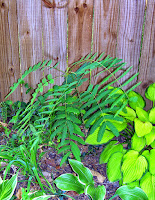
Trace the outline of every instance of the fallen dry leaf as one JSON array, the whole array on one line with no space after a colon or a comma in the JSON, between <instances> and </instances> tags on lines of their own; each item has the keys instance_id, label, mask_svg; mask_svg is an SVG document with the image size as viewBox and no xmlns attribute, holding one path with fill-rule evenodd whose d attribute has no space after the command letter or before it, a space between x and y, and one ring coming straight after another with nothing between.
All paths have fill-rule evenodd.
<instances>
[{"instance_id":1,"label":"fallen dry leaf","mask_svg":"<svg viewBox=\"0 0 155 200\"><path fill-rule=\"evenodd\" d=\"M22 188L20 187L21 188L17 191L16 196L18 199L22 199Z\"/></svg>"},{"instance_id":2,"label":"fallen dry leaf","mask_svg":"<svg viewBox=\"0 0 155 200\"><path fill-rule=\"evenodd\" d=\"M99 182L99 183L103 183L106 178L107 177L105 177L98 172L93 170L90 170L93 176L96 176Z\"/></svg>"}]
</instances>

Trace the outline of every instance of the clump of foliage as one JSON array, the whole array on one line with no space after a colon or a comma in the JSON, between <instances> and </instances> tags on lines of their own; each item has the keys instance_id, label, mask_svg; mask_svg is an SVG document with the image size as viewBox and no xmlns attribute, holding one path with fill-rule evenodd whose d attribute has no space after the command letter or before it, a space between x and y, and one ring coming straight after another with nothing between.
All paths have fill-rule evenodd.
<instances>
[{"instance_id":1,"label":"clump of foliage","mask_svg":"<svg viewBox=\"0 0 155 200\"><path fill-rule=\"evenodd\" d=\"M133 100L128 102L130 103L116 116L122 117L122 121L118 122L110 119L110 122L113 123L122 136L123 135L125 139L122 143L115 140L114 135L107 140L109 141L104 141L102 136L101 141L97 140L97 135L99 135L99 129L108 121L104 120L99 124L98 129L91 135L88 136L86 140L87 143L96 145L101 144L108 142L105 146L100 156L100 163L107 163L107 175L110 182L120 181L120 185L126 184L132 186L136 186L142 188L144 192L148 195L149 200L153 200L155 197L155 133L155 83L152 83L147 89L145 93L146 98L152 101L153 106L150 110L146 111L144 109L146 103L143 98L140 94L133 91L128 92L128 98ZM118 90L116 91L123 94L123 91L113 87L113 91ZM98 120L98 118L92 122L92 127ZM106 130L109 132L108 126L106 126ZM106 115L105 113L101 115ZM110 139L114 138L114 140ZM93 139L96 138L96 140Z\"/></svg>"},{"instance_id":2,"label":"clump of foliage","mask_svg":"<svg viewBox=\"0 0 155 200\"><path fill-rule=\"evenodd\" d=\"M79 194L86 193L84 194L88 195L91 200L102 200L105 198L106 190L104 186L105 185L95 187L92 173L91 172L88 168L84 167L82 163L78 161L70 159L69 162L73 170L78 176L74 176L73 174L64 174L60 176L54 181L58 188L62 190L69 191L75 191ZM109 199L111 200L117 196L121 197L121 199L126 200L131 199L135 199L148 200L148 199L145 193L139 188L137 187L123 186L118 189L117 190L114 196Z\"/></svg>"},{"instance_id":3,"label":"clump of foliage","mask_svg":"<svg viewBox=\"0 0 155 200\"><path fill-rule=\"evenodd\" d=\"M12 135L7 127L5 131L7 139L7 145L1 146L0 153L0 158L5 162L12 162L21 169L24 173L29 175L34 178L34 180L38 182L41 188L45 193L49 191L55 195L55 191L46 179L47 186L43 186L39 178L42 174L39 168L38 163L43 154L37 155L37 153L41 145L54 146L58 151L58 153L64 153L60 165L67 161L67 158L73 154L76 160L81 161L81 153L78 145L80 144L85 145L85 138L87 137L86 142L89 143L90 137L93 136L93 140L98 142L98 144L106 143L115 136L119 136L127 123L121 114L128 103L134 103L135 99L129 95L140 83L136 84L126 91L122 88L132 81L138 74L134 75L120 86L114 90L112 85L116 83L130 71L132 66L125 70L124 67L125 63L121 60L117 58L112 58L108 56L103 60L104 53L95 61L96 54L94 55L88 55L72 65L74 66L79 65L79 69L75 72L70 69L63 73L64 81L62 85L55 85L45 93L43 94L44 88L50 84L54 84L54 80L50 74L43 78L37 86L36 88L32 88L25 82L24 78L31 73L37 70L43 70L47 67L57 69L57 65L53 67L50 67L52 61L47 61L41 62L25 71L21 78L11 87L11 91L7 97L15 91L17 87L21 84L27 88L26 94L32 90L32 98L28 103L16 101L15 103L8 100L3 103L7 109L7 115L10 119L9 123L13 125L12 130L16 132ZM91 78L95 70L99 71L96 77L106 72L110 73L101 82L95 85L91 84ZM84 77L87 73L90 77L88 88L84 91L80 92L79 87L88 79ZM90 135L88 136L81 131L80 126L82 125L90 129ZM122 71L122 73L117 77L118 71Z\"/></svg>"}]
</instances>

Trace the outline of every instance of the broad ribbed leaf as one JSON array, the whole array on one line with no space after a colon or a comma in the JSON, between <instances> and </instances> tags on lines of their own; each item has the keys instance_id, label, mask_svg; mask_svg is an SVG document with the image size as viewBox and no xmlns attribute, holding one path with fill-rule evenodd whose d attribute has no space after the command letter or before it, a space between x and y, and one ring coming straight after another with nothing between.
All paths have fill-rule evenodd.
<instances>
[{"instance_id":1,"label":"broad ribbed leaf","mask_svg":"<svg viewBox=\"0 0 155 200\"><path fill-rule=\"evenodd\" d=\"M57 187L62 190L67 191L75 191L79 194L85 193L84 192L84 185L80 183L77 177L72 174L64 174L55 179L55 181L54 181Z\"/></svg>"},{"instance_id":2,"label":"broad ribbed leaf","mask_svg":"<svg viewBox=\"0 0 155 200\"><path fill-rule=\"evenodd\" d=\"M149 170L151 174L155 176L155 149L151 149L153 150L150 150L149 164Z\"/></svg>"},{"instance_id":3,"label":"broad ribbed leaf","mask_svg":"<svg viewBox=\"0 0 155 200\"><path fill-rule=\"evenodd\" d=\"M107 166L107 176L110 182L114 182L120 180L122 178L121 171L121 163L123 155L123 153L119 152L115 152L117 153L112 154L108 161Z\"/></svg>"},{"instance_id":4,"label":"broad ribbed leaf","mask_svg":"<svg viewBox=\"0 0 155 200\"><path fill-rule=\"evenodd\" d=\"M145 137L138 137L136 133L135 133L132 138L131 141L131 148L134 150L138 151L138 152L142 150L145 146L146 144Z\"/></svg>"},{"instance_id":5,"label":"broad ribbed leaf","mask_svg":"<svg viewBox=\"0 0 155 200\"><path fill-rule=\"evenodd\" d=\"M152 125L150 122L144 122L144 123L140 120L137 118L136 117L134 121L135 123L135 131L138 136L141 137L145 135L146 135L151 132L153 126Z\"/></svg>"},{"instance_id":6,"label":"broad ribbed leaf","mask_svg":"<svg viewBox=\"0 0 155 200\"><path fill-rule=\"evenodd\" d=\"M106 192L105 186L104 185L96 187L92 185L88 185L90 186L87 186L85 193L85 194L90 196L92 198L90 199L97 200L103 200L105 196Z\"/></svg>"},{"instance_id":7,"label":"broad ribbed leaf","mask_svg":"<svg viewBox=\"0 0 155 200\"><path fill-rule=\"evenodd\" d=\"M152 108L150 111L149 116L149 120L151 123L155 124L155 108Z\"/></svg>"},{"instance_id":8,"label":"broad ribbed leaf","mask_svg":"<svg viewBox=\"0 0 155 200\"><path fill-rule=\"evenodd\" d=\"M149 121L149 116L147 112L141 108L140 107L136 107L136 113L139 119L143 122L145 122Z\"/></svg>"},{"instance_id":9,"label":"broad ribbed leaf","mask_svg":"<svg viewBox=\"0 0 155 200\"><path fill-rule=\"evenodd\" d=\"M87 144L96 145L102 144L106 143L114 137L114 135L111 131L105 130L105 131L102 138L100 142L97 141L98 134L100 129L100 127L96 129L93 134L89 135L88 136L85 141Z\"/></svg>"},{"instance_id":10,"label":"broad ribbed leaf","mask_svg":"<svg viewBox=\"0 0 155 200\"><path fill-rule=\"evenodd\" d=\"M115 194L119 195L119 197L123 200L148 200L148 198L146 194L145 194L143 190L138 187L133 187L135 188L126 185L124 186L122 186L118 188Z\"/></svg>"},{"instance_id":11,"label":"broad ribbed leaf","mask_svg":"<svg viewBox=\"0 0 155 200\"><path fill-rule=\"evenodd\" d=\"M140 186L142 189L147 195L149 200L154 200L155 198L155 176L151 175L151 173L149 172L147 172L140 181Z\"/></svg>"},{"instance_id":12,"label":"broad ribbed leaf","mask_svg":"<svg viewBox=\"0 0 155 200\"><path fill-rule=\"evenodd\" d=\"M138 153L137 151L131 150L124 155L123 160L122 168L121 169L123 173L123 183L128 183L139 180L145 172L148 166L148 164L146 158Z\"/></svg>"},{"instance_id":13,"label":"broad ribbed leaf","mask_svg":"<svg viewBox=\"0 0 155 200\"><path fill-rule=\"evenodd\" d=\"M85 185L88 184L94 184L93 177L93 176L88 168L84 167L82 163L78 161L70 159L69 158L69 162L74 172L78 174L78 178L81 183Z\"/></svg>"},{"instance_id":14,"label":"broad ribbed leaf","mask_svg":"<svg viewBox=\"0 0 155 200\"><path fill-rule=\"evenodd\" d=\"M100 161L99 159L100 164L105 163L107 163L111 155L117 152L121 152L123 151L123 147L122 144L115 144L118 142L114 141L111 141L106 147L103 151L100 156Z\"/></svg>"}]
</instances>

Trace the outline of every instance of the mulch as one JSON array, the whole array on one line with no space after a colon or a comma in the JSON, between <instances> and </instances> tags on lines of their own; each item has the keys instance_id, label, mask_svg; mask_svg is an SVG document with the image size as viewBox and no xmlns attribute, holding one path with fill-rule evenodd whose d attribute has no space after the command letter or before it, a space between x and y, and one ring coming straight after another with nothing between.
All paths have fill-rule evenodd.
<instances>
[{"instance_id":1,"label":"mulch","mask_svg":"<svg viewBox=\"0 0 155 200\"><path fill-rule=\"evenodd\" d=\"M103 147L102 145L98 146L84 145L80 145L79 147L82 155L81 160L84 166L89 168L92 172L95 184L95 186L102 185L104 185L106 189L106 195L105 199L107 200L115 194L115 192L119 186L119 182L112 183L108 181L106 174L106 164L99 164L99 158L102 151ZM60 163L62 158L62 154L57 154L57 152L55 148L49 147L42 147L41 151L45 151L46 152L39 162L39 165L45 178L51 183L52 183L52 176L54 180L55 179L59 176L65 173L74 173L71 168L68 162L64 163L60 168ZM64 193L71 196L76 200L89 200L88 196L83 194L80 195L75 192L71 191L72 192L69 191ZM26 187L26 182L19 182L16 187L15 194L17 194L21 187ZM2 140L3 131L0 131L0 145L5 143L3 139ZM32 183L32 185L31 189L41 189L38 187L39 186ZM19 173L18 180L24 180L24 175L20 174ZM51 200L55 200L60 199L57 197L52 197ZM71 198L65 196L64 200L71 200ZM11 170L13 175L14 174L16 169L12 168ZM115 196L114 200L119 200L120 198ZM1 173L0 175L2 175L2 171Z\"/></svg>"}]
</instances>

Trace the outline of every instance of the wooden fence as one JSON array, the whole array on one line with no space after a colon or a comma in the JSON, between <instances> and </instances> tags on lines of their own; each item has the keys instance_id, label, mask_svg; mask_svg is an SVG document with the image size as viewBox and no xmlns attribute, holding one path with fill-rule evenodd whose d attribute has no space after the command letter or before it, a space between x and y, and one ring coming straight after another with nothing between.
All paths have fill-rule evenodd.
<instances>
[{"instance_id":1,"label":"wooden fence","mask_svg":"<svg viewBox=\"0 0 155 200\"><path fill-rule=\"evenodd\" d=\"M144 90L150 83L155 82L155 0L148 0L147 5L145 0L58 0L0 0L0 101L3 101L9 91L9 87L15 82L26 69L42 60L49 59L53 59L53 64L60 61L59 68L64 71L67 66L81 58L81 57L90 53L103 52L114 57L122 58L127 63L126 67L133 65L134 66L129 76L139 71L140 72L138 80L144 82L139 86L138 91L143 94ZM14 101L21 100L28 101L29 97L22 93L20 87L9 97ZM27 77L28 83L32 86L36 85L43 76L40 72L36 72ZM58 76L60 72L56 71L52 72L53 77ZM56 84L61 84L63 80L60 78L56 80ZM97 83L96 78L92 82ZM44 72L47 74L48 70Z\"/></svg>"}]
</instances>

